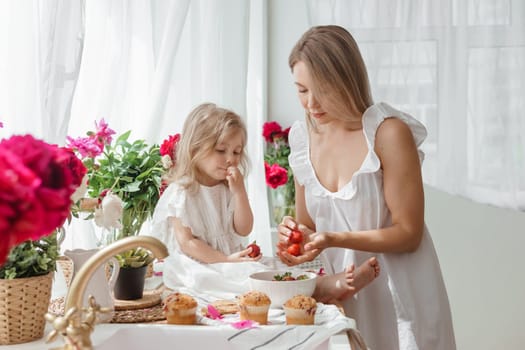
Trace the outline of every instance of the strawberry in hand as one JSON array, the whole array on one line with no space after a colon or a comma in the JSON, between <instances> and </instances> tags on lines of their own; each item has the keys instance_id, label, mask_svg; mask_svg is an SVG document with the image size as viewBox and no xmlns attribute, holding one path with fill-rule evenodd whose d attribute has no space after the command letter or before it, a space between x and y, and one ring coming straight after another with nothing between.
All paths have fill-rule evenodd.
<instances>
[{"instance_id":1,"label":"strawberry in hand","mask_svg":"<svg viewBox=\"0 0 525 350\"><path fill-rule=\"evenodd\" d=\"M288 242L291 244L295 243L299 244L303 242L304 237L303 236L303 232L298 230L292 230L288 238Z\"/></svg>"},{"instance_id":2,"label":"strawberry in hand","mask_svg":"<svg viewBox=\"0 0 525 350\"><path fill-rule=\"evenodd\" d=\"M287 252L292 255L294 256L298 256L301 255L301 245L298 243L293 243L287 248Z\"/></svg>"},{"instance_id":3,"label":"strawberry in hand","mask_svg":"<svg viewBox=\"0 0 525 350\"><path fill-rule=\"evenodd\" d=\"M247 248L251 248L253 250L247 255L252 258L258 257L261 254L260 249L260 248L256 243L256 241L253 241L252 243L247 246Z\"/></svg>"}]
</instances>

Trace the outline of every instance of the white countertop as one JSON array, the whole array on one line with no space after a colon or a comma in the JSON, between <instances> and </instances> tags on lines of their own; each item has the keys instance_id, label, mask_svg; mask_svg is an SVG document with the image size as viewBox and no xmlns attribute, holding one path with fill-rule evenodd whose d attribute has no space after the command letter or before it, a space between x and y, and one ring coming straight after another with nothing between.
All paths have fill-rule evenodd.
<instances>
[{"instance_id":1,"label":"white countertop","mask_svg":"<svg viewBox=\"0 0 525 350\"><path fill-rule=\"evenodd\" d=\"M100 324L95 327L95 331L92 335L92 340L95 350L119 330L137 328L138 325L143 326L146 324ZM63 345L62 339L58 336L57 340L51 343L46 343L45 339L52 330L52 326L48 324L44 334L44 338L31 342L20 344L2 346L2 349L31 350L55 349L56 348ZM316 348L316 350L341 350L343 349L348 350L350 346L346 332L340 332L332 337ZM155 341L155 348L158 350L162 350L162 341L158 337ZM167 327L170 325L152 324L147 327L154 327L158 326L163 327ZM167 342L168 349L173 349L173 343ZM133 347L126 346L126 350L133 350ZM143 350L143 346L138 346L137 349ZM211 338L209 342L213 342ZM161 344L160 348L157 344Z\"/></svg>"},{"instance_id":2,"label":"white countertop","mask_svg":"<svg viewBox=\"0 0 525 350\"><path fill-rule=\"evenodd\" d=\"M156 349L162 349L162 337L158 337L158 332L164 332L168 337L174 337L179 344L181 340L191 348L191 344L196 338L203 339L209 339L211 345L217 350L217 343L213 343L213 339L210 334L218 331L218 327L208 326L177 326L154 323L102 323L95 326L91 339L95 349L100 348L105 348L104 344L110 344L116 341L120 344L126 342L126 339L119 339L121 335L131 334L137 334L143 331L141 338L148 338L147 333L156 334L156 338L151 340L157 344L161 344L161 348L156 345ZM32 350L53 349L63 345L63 341L60 335L53 343L46 343L46 339L48 335L53 330L52 325L48 323L45 328L44 337L36 341L20 344L8 345L2 346L2 349ZM316 349L327 349L331 350L350 349L350 344L346 332L342 331L328 338L324 343L316 347ZM53 290L53 298L59 297L64 295L64 281L59 278L55 279ZM153 277L146 283L146 288L156 288L160 282L159 277ZM173 339L166 339L165 343L171 350L173 347ZM133 344L126 344L126 350L134 350ZM138 349L142 350L145 348L136 344ZM132 333L128 331L133 328Z\"/></svg>"}]
</instances>

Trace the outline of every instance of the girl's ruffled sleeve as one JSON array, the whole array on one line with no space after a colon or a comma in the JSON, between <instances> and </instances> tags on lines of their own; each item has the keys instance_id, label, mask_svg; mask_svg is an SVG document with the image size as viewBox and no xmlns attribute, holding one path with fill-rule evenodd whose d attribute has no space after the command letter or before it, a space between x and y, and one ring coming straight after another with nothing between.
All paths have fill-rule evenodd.
<instances>
[{"instance_id":1,"label":"girl's ruffled sleeve","mask_svg":"<svg viewBox=\"0 0 525 350\"><path fill-rule=\"evenodd\" d=\"M186 193L184 189L176 183L171 183L161 196L156 206L152 220L152 230L150 235L157 238L163 242L168 248L171 251L177 247L176 239L174 236L174 231L170 224L169 217L174 217L180 219L183 225L187 226L185 216L186 218Z\"/></svg>"}]
</instances>

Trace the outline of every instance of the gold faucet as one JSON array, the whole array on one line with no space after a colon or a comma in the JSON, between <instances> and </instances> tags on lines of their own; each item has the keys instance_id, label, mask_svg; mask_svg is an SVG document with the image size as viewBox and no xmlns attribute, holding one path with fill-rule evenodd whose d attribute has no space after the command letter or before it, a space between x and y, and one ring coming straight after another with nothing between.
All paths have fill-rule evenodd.
<instances>
[{"instance_id":1,"label":"gold faucet","mask_svg":"<svg viewBox=\"0 0 525 350\"><path fill-rule=\"evenodd\" d=\"M93 331L96 320L96 314L110 311L108 309L100 307L91 295L89 299L89 307L83 309L82 304L85 289L91 277L99 267L115 255L127 250L138 247L142 247L151 251L156 258L163 258L169 255L166 246L159 240L153 237L147 236L133 236L121 239L100 250L87 260L75 276L69 289L65 303L64 316L56 317L52 314L46 314L46 320L53 324L54 329L47 338L47 342L53 341L59 333L64 339L64 346L58 349L67 350L88 350L92 349L92 344L90 336ZM87 315L82 319L84 313Z\"/></svg>"}]
</instances>

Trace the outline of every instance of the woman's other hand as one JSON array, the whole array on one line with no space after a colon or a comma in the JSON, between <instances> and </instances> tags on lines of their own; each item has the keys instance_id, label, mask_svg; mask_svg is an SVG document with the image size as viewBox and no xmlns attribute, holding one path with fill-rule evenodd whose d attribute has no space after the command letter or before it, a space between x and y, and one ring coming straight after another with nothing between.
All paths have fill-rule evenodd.
<instances>
[{"instance_id":1,"label":"woman's other hand","mask_svg":"<svg viewBox=\"0 0 525 350\"><path fill-rule=\"evenodd\" d=\"M320 251L331 246L331 237L329 233L325 232L316 232L318 233L313 233L309 236L310 240L310 241L306 243L304 247L305 251L313 251L318 250Z\"/></svg>"}]
</instances>

